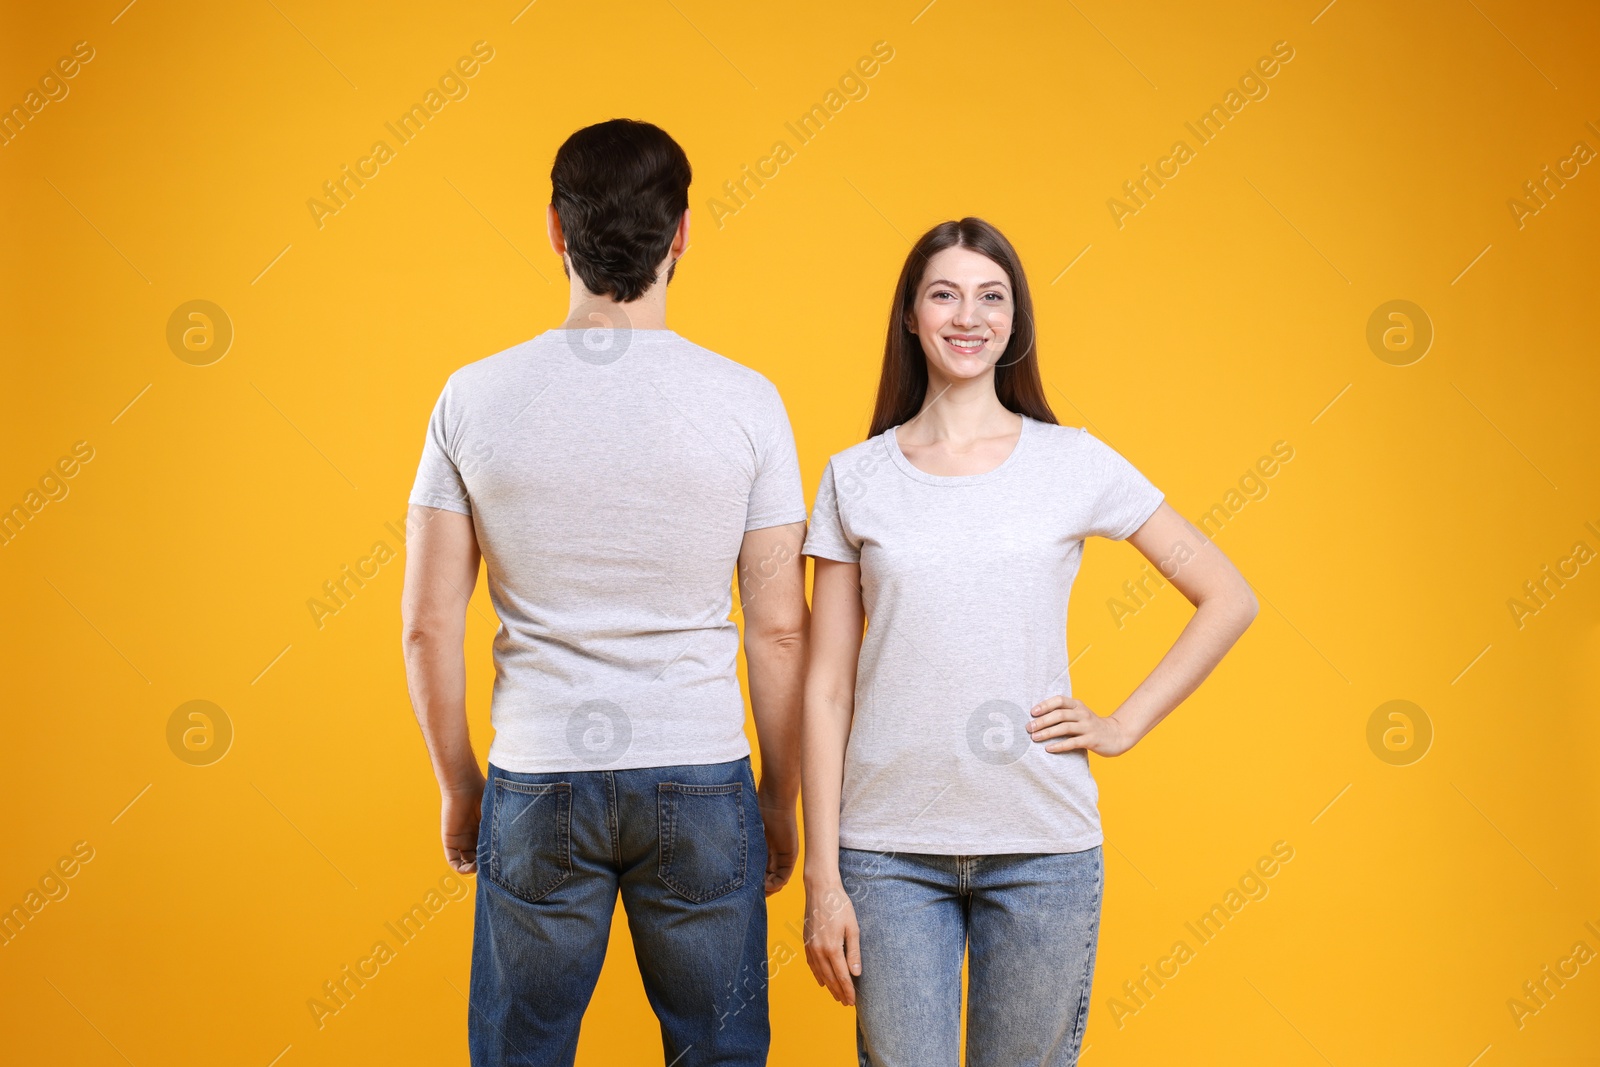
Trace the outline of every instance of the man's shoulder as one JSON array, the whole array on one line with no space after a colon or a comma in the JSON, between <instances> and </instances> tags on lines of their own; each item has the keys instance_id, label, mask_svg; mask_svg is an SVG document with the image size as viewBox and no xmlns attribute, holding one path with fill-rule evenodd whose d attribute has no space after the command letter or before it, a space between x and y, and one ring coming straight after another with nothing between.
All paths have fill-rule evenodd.
<instances>
[{"instance_id":1,"label":"man's shoulder","mask_svg":"<svg viewBox=\"0 0 1600 1067\"><path fill-rule=\"evenodd\" d=\"M645 360L652 356L669 356L679 373L718 384L762 392L776 390L771 381L757 370L675 333L644 330L631 338L621 331L606 340L605 345L622 345L622 352L608 360L604 348L596 349L594 358L582 359L590 351L581 331L550 330L459 367L449 377L458 384L467 385L490 381L526 369L544 359L551 359L562 355L563 335L572 334L571 344L586 346L577 354L584 363L601 366L627 359L630 354Z\"/></svg>"},{"instance_id":2,"label":"man's shoulder","mask_svg":"<svg viewBox=\"0 0 1600 1067\"><path fill-rule=\"evenodd\" d=\"M579 331L549 331L458 367L448 375L444 388L448 406L459 412L471 411L483 414L502 411L511 399L562 381L570 385L586 379L585 371L601 371L593 380L609 379L618 371L637 372L640 385L647 382L658 392L690 410L713 409L748 427L767 426L786 417L782 398L775 385L763 373L674 333L662 332L620 341L628 347L615 360L602 362L583 358L589 351L570 353L562 334Z\"/></svg>"},{"instance_id":3,"label":"man's shoulder","mask_svg":"<svg viewBox=\"0 0 1600 1067\"><path fill-rule=\"evenodd\" d=\"M682 367L692 373L704 376L705 380L730 388L757 394L776 393L776 388L768 378L757 370L680 335L672 335L662 343L670 348Z\"/></svg>"},{"instance_id":4,"label":"man's shoulder","mask_svg":"<svg viewBox=\"0 0 1600 1067\"><path fill-rule=\"evenodd\" d=\"M457 368L448 376L447 386L457 389L463 389L493 385L537 356L542 335L516 343L509 347L467 363Z\"/></svg>"}]
</instances>

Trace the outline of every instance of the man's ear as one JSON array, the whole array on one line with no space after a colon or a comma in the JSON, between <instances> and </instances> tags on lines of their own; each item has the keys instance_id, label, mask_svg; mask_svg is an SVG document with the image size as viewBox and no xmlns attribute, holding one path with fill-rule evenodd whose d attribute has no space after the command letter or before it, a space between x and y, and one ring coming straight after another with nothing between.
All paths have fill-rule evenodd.
<instances>
[{"instance_id":1,"label":"man's ear","mask_svg":"<svg viewBox=\"0 0 1600 1067\"><path fill-rule=\"evenodd\" d=\"M671 251L674 260L682 256L689 245L690 219L690 209L686 208L680 220L672 242Z\"/></svg>"},{"instance_id":2,"label":"man's ear","mask_svg":"<svg viewBox=\"0 0 1600 1067\"><path fill-rule=\"evenodd\" d=\"M552 248L558 255L564 258L566 251L566 245L559 217L553 204L547 206L547 231Z\"/></svg>"}]
</instances>

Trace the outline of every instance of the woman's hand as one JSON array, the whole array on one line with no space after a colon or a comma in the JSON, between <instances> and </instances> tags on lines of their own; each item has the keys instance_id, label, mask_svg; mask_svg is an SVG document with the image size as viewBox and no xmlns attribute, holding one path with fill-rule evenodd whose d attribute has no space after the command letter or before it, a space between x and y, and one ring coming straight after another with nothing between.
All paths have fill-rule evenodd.
<instances>
[{"instance_id":1,"label":"woman's hand","mask_svg":"<svg viewBox=\"0 0 1600 1067\"><path fill-rule=\"evenodd\" d=\"M1085 749L1103 756L1117 756L1129 750L1138 739L1115 715L1100 716L1082 702L1070 697L1054 696L1031 708L1032 718L1027 727L1034 742L1054 742L1046 745L1046 751L1056 753Z\"/></svg>"},{"instance_id":2,"label":"woman's hand","mask_svg":"<svg viewBox=\"0 0 1600 1067\"><path fill-rule=\"evenodd\" d=\"M825 986L838 1002L849 1007L855 1004L853 977L860 975L859 928L853 907L838 877L814 881L806 878L807 904L805 945L808 964L819 985Z\"/></svg>"}]
</instances>

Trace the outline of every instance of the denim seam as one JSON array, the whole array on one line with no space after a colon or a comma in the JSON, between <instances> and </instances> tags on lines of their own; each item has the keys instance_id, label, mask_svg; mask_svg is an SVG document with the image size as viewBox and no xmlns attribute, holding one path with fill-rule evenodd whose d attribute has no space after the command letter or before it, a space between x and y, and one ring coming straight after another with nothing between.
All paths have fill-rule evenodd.
<instances>
[{"instance_id":1,"label":"denim seam","mask_svg":"<svg viewBox=\"0 0 1600 1067\"><path fill-rule=\"evenodd\" d=\"M673 847L675 843L675 822L676 810L674 805L665 802L658 786L658 832L661 854L659 863L661 872L670 869Z\"/></svg>"},{"instance_id":2,"label":"denim seam","mask_svg":"<svg viewBox=\"0 0 1600 1067\"><path fill-rule=\"evenodd\" d=\"M955 864L957 879L956 891L958 896L970 897L973 892L974 870L978 857L972 856L957 856Z\"/></svg>"},{"instance_id":3,"label":"denim seam","mask_svg":"<svg viewBox=\"0 0 1600 1067\"><path fill-rule=\"evenodd\" d=\"M1096 914L1090 925L1088 940L1086 944L1084 972L1080 980L1080 1000L1074 1025L1073 1046L1072 1053L1075 1060L1078 1056L1085 1028L1088 1004L1087 1004L1094 960L1094 950L1099 921L1099 909L1096 907ZM1097 865L1097 889L1103 896L1104 873L1103 858Z\"/></svg>"},{"instance_id":4,"label":"denim seam","mask_svg":"<svg viewBox=\"0 0 1600 1067\"><path fill-rule=\"evenodd\" d=\"M608 770L605 774L607 783L608 797L607 803L609 830L611 838L613 861L618 868L622 865L618 807L616 795L615 773Z\"/></svg>"}]
</instances>

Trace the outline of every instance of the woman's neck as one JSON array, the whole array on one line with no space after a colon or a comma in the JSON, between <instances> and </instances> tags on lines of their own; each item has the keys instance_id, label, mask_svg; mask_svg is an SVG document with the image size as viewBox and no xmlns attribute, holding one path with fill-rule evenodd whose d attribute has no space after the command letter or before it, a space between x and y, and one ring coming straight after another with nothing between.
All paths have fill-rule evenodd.
<instances>
[{"instance_id":1,"label":"woman's neck","mask_svg":"<svg viewBox=\"0 0 1600 1067\"><path fill-rule=\"evenodd\" d=\"M946 442L959 448L975 441L1014 434L1020 427L1021 416L1004 408L995 393L992 377L955 382L931 376L922 409L897 432L897 437L920 444Z\"/></svg>"}]
</instances>

